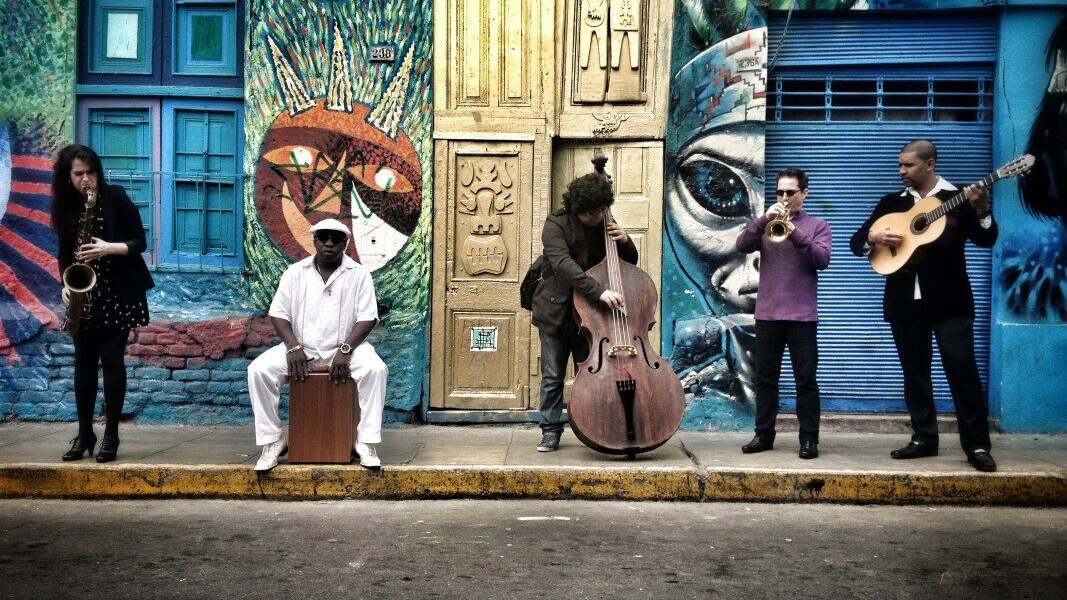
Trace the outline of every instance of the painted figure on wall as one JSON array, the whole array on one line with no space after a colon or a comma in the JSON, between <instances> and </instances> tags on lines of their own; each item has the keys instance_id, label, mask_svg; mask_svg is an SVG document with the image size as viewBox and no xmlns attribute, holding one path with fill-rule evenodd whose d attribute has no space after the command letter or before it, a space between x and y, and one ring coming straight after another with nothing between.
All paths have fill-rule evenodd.
<instances>
[{"instance_id":1,"label":"painted figure on wall","mask_svg":"<svg viewBox=\"0 0 1067 600\"><path fill-rule=\"evenodd\" d=\"M1067 321L1067 204L1067 16L1054 29L1048 44L1046 64L1052 71L1030 135L1027 152L1036 158L1034 168L1019 183L1023 205L1027 212L1046 222L1028 231L1026 235L1012 235L1005 244L1001 284L1006 293L1005 304L1014 316L1036 320Z\"/></svg>"},{"instance_id":2,"label":"painted figure on wall","mask_svg":"<svg viewBox=\"0 0 1067 600\"><path fill-rule=\"evenodd\" d=\"M675 54L667 144L665 260L664 265L664 349L682 380L690 402L688 419L716 425L740 425L754 405L750 352L753 339L753 314L758 282L758 257L737 252L733 243L741 231L764 211L763 155L766 100L766 28L761 14L750 4L735 8L696 2L682 2L677 13L674 48L690 51L688 56Z\"/></svg>"},{"instance_id":3,"label":"painted figure on wall","mask_svg":"<svg viewBox=\"0 0 1067 600\"><path fill-rule=\"evenodd\" d=\"M349 255L374 271L397 253L415 229L421 208L422 172L415 150L407 134L398 128L410 78L413 51L410 47L376 107L352 101L349 62L338 25L333 26L334 59L331 63L328 96L314 100L274 39L267 37L271 58L288 110L277 116L264 139L256 172L256 203L259 215L272 237L294 261L314 253L308 227L324 218L338 218L352 227L355 243L349 247Z\"/></svg>"},{"instance_id":4,"label":"painted figure on wall","mask_svg":"<svg viewBox=\"0 0 1067 600\"><path fill-rule=\"evenodd\" d=\"M246 199L246 253L251 273L248 294L257 306L265 307L285 266L314 253L309 226L328 218L338 219L353 231L348 254L372 271L382 313L382 326L373 331L373 342L390 369L392 382L386 408L408 411L419 404L426 380L426 319L428 304L430 202L424 200L430 174L423 166L432 163L431 120L431 2L427 0L370 0L360 3L319 2L254 2L250 5L249 80L246 90L247 165L255 165L254 183Z\"/></svg>"}]
</instances>

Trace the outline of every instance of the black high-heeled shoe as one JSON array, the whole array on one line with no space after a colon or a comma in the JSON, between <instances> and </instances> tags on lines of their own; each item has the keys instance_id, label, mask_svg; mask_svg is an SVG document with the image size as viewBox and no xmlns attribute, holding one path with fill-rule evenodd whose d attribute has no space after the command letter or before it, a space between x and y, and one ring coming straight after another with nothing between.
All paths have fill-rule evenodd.
<instances>
[{"instance_id":1,"label":"black high-heeled shoe","mask_svg":"<svg viewBox=\"0 0 1067 600\"><path fill-rule=\"evenodd\" d=\"M61 457L63 461L72 461L81 460L86 451L91 458L97 439L95 435L90 438L84 437L79 435L71 440L71 448Z\"/></svg>"},{"instance_id":2,"label":"black high-heeled shoe","mask_svg":"<svg viewBox=\"0 0 1067 600\"><path fill-rule=\"evenodd\" d=\"M103 439L96 459L98 463L103 463L110 462L115 460L120 441L118 437L105 436Z\"/></svg>"}]
</instances>

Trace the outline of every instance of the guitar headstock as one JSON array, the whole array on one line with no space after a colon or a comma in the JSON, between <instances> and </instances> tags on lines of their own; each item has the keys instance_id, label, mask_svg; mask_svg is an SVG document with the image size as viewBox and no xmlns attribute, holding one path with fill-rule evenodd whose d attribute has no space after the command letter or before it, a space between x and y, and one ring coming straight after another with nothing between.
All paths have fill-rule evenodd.
<instances>
[{"instance_id":1,"label":"guitar headstock","mask_svg":"<svg viewBox=\"0 0 1067 600\"><path fill-rule=\"evenodd\" d=\"M1025 154L1008 163L996 171L997 179L1003 179L1021 175L1029 171L1035 163L1035 158L1029 154Z\"/></svg>"}]
</instances>

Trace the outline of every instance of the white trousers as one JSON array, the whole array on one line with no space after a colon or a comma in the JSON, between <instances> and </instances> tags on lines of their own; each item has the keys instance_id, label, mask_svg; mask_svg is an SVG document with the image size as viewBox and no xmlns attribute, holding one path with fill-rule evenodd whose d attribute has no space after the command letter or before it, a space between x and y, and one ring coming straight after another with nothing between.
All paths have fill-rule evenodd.
<instances>
[{"instance_id":1,"label":"white trousers","mask_svg":"<svg viewBox=\"0 0 1067 600\"><path fill-rule=\"evenodd\" d=\"M280 344L269 349L253 361L248 368L248 384L255 421L256 444L261 446L278 441L282 436L282 425L278 415L281 387L289 379L285 344ZM357 386L360 410L360 417L356 427L357 438L359 442L371 444L381 443L381 424L384 405L388 368L376 353L371 343L363 342L352 350L350 361L350 374ZM319 353L307 351L309 362L328 366L337 350Z\"/></svg>"}]
</instances>

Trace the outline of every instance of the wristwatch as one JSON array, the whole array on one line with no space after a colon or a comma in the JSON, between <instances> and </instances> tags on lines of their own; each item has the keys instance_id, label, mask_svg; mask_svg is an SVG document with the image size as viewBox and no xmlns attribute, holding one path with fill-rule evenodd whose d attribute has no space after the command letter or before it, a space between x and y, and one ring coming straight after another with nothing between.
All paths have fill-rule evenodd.
<instances>
[{"instance_id":1,"label":"wristwatch","mask_svg":"<svg viewBox=\"0 0 1067 600\"><path fill-rule=\"evenodd\" d=\"M286 350L287 355L292 353L303 349L302 345L299 344L295 346Z\"/></svg>"},{"instance_id":2,"label":"wristwatch","mask_svg":"<svg viewBox=\"0 0 1067 600\"><path fill-rule=\"evenodd\" d=\"M342 343L339 348L339 352L342 354L347 355L351 353L353 348L347 343Z\"/></svg>"}]
</instances>

